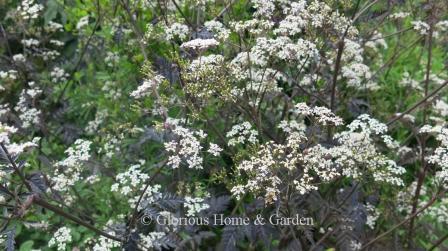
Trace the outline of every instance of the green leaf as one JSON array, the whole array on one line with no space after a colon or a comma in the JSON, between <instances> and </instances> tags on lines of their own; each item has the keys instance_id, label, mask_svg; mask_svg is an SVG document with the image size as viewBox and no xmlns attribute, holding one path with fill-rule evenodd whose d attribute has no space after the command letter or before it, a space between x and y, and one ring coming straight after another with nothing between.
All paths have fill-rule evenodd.
<instances>
[{"instance_id":1,"label":"green leaf","mask_svg":"<svg viewBox=\"0 0 448 251\"><path fill-rule=\"evenodd\" d=\"M21 245L19 249L19 251L28 251L32 249L34 242L31 240L27 240L29 241L26 241L22 244Z\"/></svg>"},{"instance_id":2,"label":"green leaf","mask_svg":"<svg viewBox=\"0 0 448 251\"><path fill-rule=\"evenodd\" d=\"M54 0L49 0L47 1L46 10L44 14L44 20L45 24L47 24L51 21L56 18L57 15L59 10L59 6L57 2Z\"/></svg>"}]
</instances>

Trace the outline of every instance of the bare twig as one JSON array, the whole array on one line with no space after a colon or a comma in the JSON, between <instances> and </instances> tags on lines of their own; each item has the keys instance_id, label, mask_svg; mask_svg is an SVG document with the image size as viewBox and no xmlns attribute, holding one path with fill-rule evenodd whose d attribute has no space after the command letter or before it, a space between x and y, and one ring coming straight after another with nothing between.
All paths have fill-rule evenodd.
<instances>
[{"instance_id":1,"label":"bare twig","mask_svg":"<svg viewBox=\"0 0 448 251\"><path fill-rule=\"evenodd\" d=\"M51 211L58 215L68 219L74 222L91 230L96 233L105 237L111 239L121 242L123 241L121 238L111 235L82 220L75 216L71 214L66 212L62 209L49 203L42 198L38 194L34 193L30 184L11 156L6 148L3 143L0 143L0 147L1 147L8 161L13 168L16 174L18 175L22 182L26 187L28 191L32 193L29 197L29 202L28 200L29 205L34 204L38 205Z\"/></svg>"},{"instance_id":2,"label":"bare twig","mask_svg":"<svg viewBox=\"0 0 448 251\"><path fill-rule=\"evenodd\" d=\"M138 207L140 204L144 196L150 185L155 178L161 171L162 169L168 161L166 159L161 165L154 173L151 178L147 181L146 185L143 190L139 197L139 198L135 206L134 207L133 213L130 221L129 222L128 227L126 232L126 236L127 236L135 225L138 215Z\"/></svg>"},{"instance_id":3,"label":"bare twig","mask_svg":"<svg viewBox=\"0 0 448 251\"><path fill-rule=\"evenodd\" d=\"M440 191L442 192L437 193L430 201L417 211L416 212L412 214L404 220L394 226L387 231L370 241L361 248L361 250L365 250L366 248L374 243L392 232L414 218L422 212L428 208L436 202L439 196L439 195L443 194L444 191Z\"/></svg>"},{"instance_id":4,"label":"bare twig","mask_svg":"<svg viewBox=\"0 0 448 251\"><path fill-rule=\"evenodd\" d=\"M426 137L421 139L421 167L419 171L416 190L413 198L412 211L410 212L414 213L417 209L419 199L421 190L424 180L426 176L427 168L428 166L425 161ZM432 54L433 28L433 24L432 15L430 15L429 30L427 37L428 39L428 55L426 68L425 81L424 92L426 97L428 94L431 68ZM411 219L409 228L408 237L408 244L410 244L413 236L414 228L414 219ZM423 108L423 124L426 124L428 107L425 101Z\"/></svg>"},{"instance_id":5,"label":"bare twig","mask_svg":"<svg viewBox=\"0 0 448 251\"><path fill-rule=\"evenodd\" d=\"M445 241L448 239L448 232L447 234L434 243L433 246L432 246L427 250L431 251L438 247L439 246Z\"/></svg>"},{"instance_id":6,"label":"bare twig","mask_svg":"<svg viewBox=\"0 0 448 251\"><path fill-rule=\"evenodd\" d=\"M410 113L423 104L429 99L435 95L448 85L448 81L445 81L445 82L418 102L416 103L408 109L392 119L387 123L387 126L390 126L402 118L406 115Z\"/></svg>"}]
</instances>

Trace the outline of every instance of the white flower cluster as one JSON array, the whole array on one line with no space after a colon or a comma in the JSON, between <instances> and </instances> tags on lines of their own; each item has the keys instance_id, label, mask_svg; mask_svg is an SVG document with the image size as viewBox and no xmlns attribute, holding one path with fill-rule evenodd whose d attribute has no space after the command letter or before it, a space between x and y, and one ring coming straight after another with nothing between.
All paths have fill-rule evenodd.
<instances>
[{"instance_id":1,"label":"white flower cluster","mask_svg":"<svg viewBox=\"0 0 448 251\"><path fill-rule=\"evenodd\" d=\"M165 236L167 235L163 232L151 232L146 235L144 234L140 234L140 245L146 249L152 249L159 250L161 246L161 245L158 240L159 240Z\"/></svg>"},{"instance_id":2,"label":"white flower cluster","mask_svg":"<svg viewBox=\"0 0 448 251\"><path fill-rule=\"evenodd\" d=\"M377 84L370 81L372 75L369 67L363 63L363 50L360 44L352 40L347 39L344 43L344 49L342 55L342 60L345 62L341 69L342 76L347 79L347 84L352 87L358 88L362 88L366 87L369 89L377 89ZM362 84L364 80L369 80L364 87Z\"/></svg>"},{"instance_id":3,"label":"white flower cluster","mask_svg":"<svg viewBox=\"0 0 448 251\"><path fill-rule=\"evenodd\" d=\"M232 128L228 133L227 131L226 137L229 138L228 145L230 146L234 146L238 144L243 144L247 142L253 144L257 142L258 131L252 129L252 125L248 122L243 122L243 123L235 125Z\"/></svg>"},{"instance_id":4,"label":"white flower cluster","mask_svg":"<svg viewBox=\"0 0 448 251\"><path fill-rule=\"evenodd\" d=\"M27 90L23 89L19 98L19 100L15 108L13 109L20 113L19 114L19 118L21 119L23 129L24 128L29 128L35 125L38 125L40 121L40 117L41 113L38 109L34 107L30 107L31 103L33 103L29 101L29 99L33 99L42 92L41 91L41 90L37 88L32 88L34 89ZM30 84L32 83L34 82L30 82Z\"/></svg>"},{"instance_id":5,"label":"white flower cluster","mask_svg":"<svg viewBox=\"0 0 448 251\"><path fill-rule=\"evenodd\" d=\"M77 30L81 30L81 29L89 24L89 16L85 16L81 18L79 18L81 19L77 22L76 27Z\"/></svg>"},{"instance_id":6,"label":"white flower cluster","mask_svg":"<svg viewBox=\"0 0 448 251\"><path fill-rule=\"evenodd\" d=\"M448 103L447 103L441 99L436 101L433 107L434 107L434 111L440 115L440 116L444 117L448 117Z\"/></svg>"},{"instance_id":7,"label":"white flower cluster","mask_svg":"<svg viewBox=\"0 0 448 251\"><path fill-rule=\"evenodd\" d=\"M141 159L139 164L132 165L127 171L117 174L116 178L116 182L111 187L111 192L117 192L123 196L129 197L128 203L131 208L135 207L135 206L139 199L143 189L145 188L145 182L149 179L149 175L141 171L142 166L146 163ZM156 197L160 196L160 192L161 186L157 184L148 187L144 195L143 195L141 203L138 206L139 209L144 208L148 204L152 203Z\"/></svg>"},{"instance_id":8,"label":"white flower cluster","mask_svg":"<svg viewBox=\"0 0 448 251\"><path fill-rule=\"evenodd\" d=\"M210 206L206 203L204 203L204 199L202 198L196 197L196 198L188 196L186 196L184 206L185 206L187 210L186 215L188 217L196 216L200 212L203 210L208 209Z\"/></svg>"},{"instance_id":9,"label":"white flower cluster","mask_svg":"<svg viewBox=\"0 0 448 251\"><path fill-rule=\"evenodd\" d=\"M279 24L277 28L273 31L276 34L288 35L293 36L301 33L308 23L307 20L307 14L305 10L306 8L306 1L302 1L292 2L291 3L290 7L285 8L283 12L287 15Z\"/></svg>"},{"instance_id":10,"label":"white flower cluster","mask_svg":"<svg viewBox=\"0 0 448 251\"><path fill-rule=\"evenodd\" d=\"M122 95L122 93L120 89L115 81L105 81L104 85L101 90L104 92L105 97L114 100L118 100Z\"/></svg>"},{"instance_id":11,"label":"white flower cluster","mask_svg":"<svg viewBox=\"0 0 448 251\"><path fill-rule=\"evenodd\" d=\"M30 20L35 19L39 17L39 13L44 9L43 5L37 3L36 4L34 0L23 0L19 6L18 7L18 11L21 17L26 20Z\"/></svg>"},{"instance_id":12,"label":"white flower cluster","mask_svg":"<svg viewBox=\"0 0 448 251\"><path fill-rule=\"evenodd\" d=\"M65 30L64 29L62 24L51 21L47 24L48 25L44 27L45 31L49 32L50 33L61 31Z\"/></svg>"},{"instance_id":13,"label":"white flower cluster","mask_svg":"<svg viewBox=\"0 0 448 251\"><path fill-rule=\"evenodd\" d=\"M209 149L206 151L208 152L212 155L216 157L218 157L223 149L216 144L212 143L210 143Z\"/></svg>"},{"instance_id":14,"label":"white flower cluster","mask_svg":"<svg viewBox=\"0 0 448 251\"><path fill-rule=\"evenodd\" d=\"M422 35L426 35L428 32L430 28L429 24L425 23L427 22L419 21L412 21L411 24L413 25L413 29L417 31Z\"/></svg>"},{"instance_id":15,"label":"white flower cluster","mask_svg":"<svg viewBox=\"0 0 448 251\"><path fill-rule=\"evenodd\" d=\"M188 168L198 169L202 169L203 159L201 155L201 151L203 148L200 141L204 139L207 136L202 130L194 131L176 124L172 130L172 132L175 136L177 138L169 142L164 143L165 150L170 154L168 161L168 166L175 168L179 168L182 162L185 162Z\"/></svg>"},{"instance_id":16,"label":"white flower cluster","mask_svg":"<svg viewBox=\"0 0 448 251\"><path fill-rule=\"evenodd\" d=\"M318 190L317 184L318 178L325 182L328 182L341 175L340 174L331 158L333 149L328 149L319 144L315 146L307 149L302 155L301 160L303 164L303 174L299 180L295 180L294 183L296 186L297 191L301 194L305 194L312 190ZM313 173L317 174L317 179L313 174Z\"/></svg>"},{"instance_id":17,"label":"white flower cluster","mask_svg":"<svg viewBox=\"0 0 448 251\"><path fill-rule=\"evenodd\" d=\"M57 47L61 47L64 46L65 43L61 41L53 39L52 39L48 42L51 44Z\"/></svg>"},{"instance_id":18,"label":"white flower cluster","mask_svg":"<svg viewBox=\"0 0 448 251\"><path fill-rule=\"evenodd\" d=\"M403 73L401 81L399 83L400 86L408 88L415 89L420 91L423 90L419 82L413 79L412 78L410 74L407 71Z\"/></svg>"},{"instance_id":19,"label":"white flower cluster","mask_svg":"<svg viewBox=\"0 0 448 251\"><path fill-rule=\"evenodd\" d=\"M43 51L40 55L43 59L43 60L47 61L56 59L56 58L61 55L60 54L58 51L54 50L47 50ZM52 40L55 41L57 40Z\"/></svg>"},{"instance_id":20,"label":"white flower cluster","mask_svg":"<svg viewBox=\"0 0 448 251\"><path fill-rule=\"evenodd\" d=\"M9 126L0 122L0 143L9 144L10 142L10 138L8 137L14 133L16 133L18 129L12 126Z\"/></svg>"},{"instance_id":21,"label":"white flower cluster","mask_svg":"<svg viewBox=\"0 0 448 251\"><path fill-rule=\"evenodd\" d=\"M253 6L256 10L256 11L254 14L254 16L262 17L264 18L268 18L272 16L275 10L275 1L271 0L252 0Z\"/></svg>"},{"instance_id":22,"label":"white flower cluster","mask_svg":"<svg viewBox=\"0 0 448 251\"><path fill-rule=\"evenodd\" d=\"M374 229L375 229L376 222L380 215L380 213L374 206L367 202L365 206L367 214L366 224L369 228Z\"/></svg>"},{"instance_id":23,"label":"white flower cluster","mask_svg":"<svg viewBox=\"0 0 448 251\"><path fill-rule=\"evenodd\" d=\"M124 196L128 195L133 192L138 191L142 188L146 180L149 179L149 175L145 174L140 170L145 161L141 161L141 163L133 165L125 172L117 174L116 179L117 182L111 186L111 192L118 192Z\"/></svg>"},{"instance_id":24,"label":"white flower cluster","mask_svg":"<svg viewBox=\"0 0 448 251\"><path fill-rule=\"evenodd\" d=\"M387 183L394 185L404 185L400 176L406 171L379 151L377 145L378 141L385 145L390 149L398 149L398 144L390 136L386 135L387 126L371 118L367 115L361 115L348 126L348 130L334 135L339 145L328 147L318 144L307 143L311 145L304 149L299 149L302 144L308 140L305 134L306 126L302 123L298 122L296 116L294 119L281 121L278 126L286 133L286 141L283 145L271 142L261 145L260 150L248 160L243 161L237 165L236 169L246 174L249 179L246 184L235 185L231 190L238 199L247 192L256 194L264 192L265 201L269 203L277 199L279 195L278 186L282 179L277 176L277 170L283 169L292 172L289 176L294 177L292 181L300 194L305 194L310 191L318 189L318 184L327 183L342 175L360 180L365 175L371 175L375 181ZM327 109L322 107L309 108L305 103L298 103L293 110L293 114L305 116L323 125L342 125L343 121Z\"/></svg>"},{"instance_id":25,"label":"white flower cluster","mask_svg":"<svg viewBox=\"0 0 448 251\"><path fill-rule=\"evenodd\" d=\"M72 146L68 148L65 152L69 156L63 160L56 163L56 167L57 166L61 167L61 170L57 169L55 170L54 175L52 179L54 183L54 189L58 191L66 191L79 180L81 179L82 165L90 159L90 145L93 143L89 141L81 139L77 139Z\"/></svg>"},{"instance_id":26,"label":"white flower cluster","mask_svg":"<svg viewBox=\"0 0 448 251\"><path fill-rule=\"evenodd\" d=\"M273 173L275 169L279 164L277 162L279 159L276 152L282 153L282 147L269 142L269 143L262 145L258 152L248 160L244 160L236 167L238 171L245 172L249 177L249 179L245 185L236 185L231 190L232 194L238 199L243 195L248 192L256 195L264 192L264 196L266 203L271 203L276 200L280 192L278 187L281 182L280 178Z\"/></svg>"},{"instance_id":27,"label":"white flower cluster","mask_svg":"<svg viewBox=\"0 0 448 251\"><path fill-rule=\"evenodd\" d=\"M24 63L26 60L25 56L22 54L16 54L13 56L13 60L16 62L20 63Z\"/></svg>"},{"instance_id":28,"label":"white flower cluster","mask_svg":"<svg viewBox=\"0 0 448 251\"><path fill-rule=\"evenodd\" d=\"M448 223L448 198L441 198L438 201L421 213L425 216L430 217L437 223L447 225ZM401 213L411 214L412 210L412 206L417 186L417 181L413 181L405 190L399 192L397 198L397 211ZM426 186L421 186L420 197L418 203L417 208L421 208L425 206L430 198Z\"/></svg>"},{"instance_id":29,"label":"white flower cluster","mask_svg":"<svg viewBox=\"0 0 448 251\"><path fill-rule=\"evenodd\" d=\"M399 175L405 174L405 169L397 165L396 162L388 158L376 149L376 139L380 141L390 149L398 149L398 144L390 136L385 134L387 131L387 126L381 123L365 114L361 115L348 126L348 130L335 135L336 139L341 145L332 148L332 156L337 164L341 167L345 176L351 177L356 179L361 177L365 172L372 174L375 181L388 183L394 185L402 186L403 182Z\"/></svg>"},{"instance_id":30,"label":"white flower cluster","mask_svg":"<svg viewBox=\"0 0 448 251\"><path fill-rule=\"evenodd\" d=\"M95 119L91 121L90 120L85 129L85 130L88 134L92 135L96 133L99 127L103 122L108 115L108 111L106 110L99 110L96 112Z\"/></svg>"},{"instance_id":31,"label":"white flower cluster","mask_svg":"<svg viewBox=\"0 0 448 251\"><path fill-rule=\"evenodd\" d=\"M60 227L53 235L53 236L48 243L48 246L52 247L53 246L57 245L57 250L60 251L65 251L68 243L70 243L72 240L71 232L70 228L66 227Z\"/></svg>"},{"instance_id":32,"label":"white flower cluster","mask_svg":"<svg viewBox=\"0 0 448 251\"><path fill-rule=\"evenodd\" d=\"M448 198L441 198L439 202L432 206L428 208L426 212L424 212L426 216L427 215L432 218L436 220L436 222L441 224L448 225Z\"/></svg>"},{"instance_id":33,"label":"white flower cluster","mask_svg":"<svg viewBox=\"0 0 448 251\"><path fill-rule=\"evenodd\" d=\"M17 132L18 129L12 126L9 126L0 122L0 143L3 143L8 150L8 152L14 156L17 156L21 153L25 151L25 150L33 147L37 147L38 144L37 144L40 139L39 137L36 137L32 139L32 141L21 143L12 143L10 138L11 138L13 134ZM0 178L4 177L6 173L2 171L0 171Z\"/></svg>"},{"instance_id":34,"label":"white flower cluster","mask_svg":"<svg viewBox=\"0 0 448 251\"><path fill-rule=\"evenodd\" d=\"M16 80L17 78L18 72L15 70L7 70L9 71L4 72L6 71L0 71L0 78L2 79L9 80L7 79L12 80Z\"/></svg>"},{"instance_id":35,"label":"white flower cluster","mask_svg":"<svg viewBox=\"0 0 448 251\"><path fill-rule=\"evenodd\" d=\"M98 240L95 244L92 249L92 251L110 251L115 250L121 247L121 242L102 236L100 236ZM118 233L112 228L110 227L115 223L113 220L109 220L103 230L105 232L109 234L114 236L118 236Z\"/></svg>"},{"instance_id":36,"label":"white flower cluster","mask_svg":"<svg viewBox=\"0 0 448 251\"><path fill-rule=\"evenodd\" d=\"M198 38L184 43L181 45L181 48L195 50L202 51L212 47L218 46L220 44L214 39L202 39Z\"/></svg>"},{"instance_id":37,"label":"white flower cluster","mask_svg":"<svg viewBox=\"0 0 448 251\"><path fill-rule=\"evenodd\" d=\"M431 133L436 135L436 139L439 143L439 146L435 149L433 153L428 159L428 163L438 166L441 169L436 173L435 177L437 181L448 187L448 128L444 128L439 126L432 127L427 125L420 129L420 133Z\"/></svg>"},{"instance_id":38,"label":"white flower cluster","mask_svg":"<svg viewBox=\"0 0 448 251\"><path fill-rule=\"evenodd\" d=\"M381 48L387 49L388 47L386 40L384 39L382 34L380 32L376 31L375 31L370 40L365 43L365 46L373 49L377 52L378 51L378 47L383 47Z\"/></svg>"},{"instance_id":39,"label":"white flower cluster","mask_svg":"<svg viewBox=\"0 0 448 251\"><path fill-rule=\"evenodd\" d=\"M220 55L211 54L206 56L201 56L191 61L183 74L184 78L186 79L185 84L185 90L188 94L193 95L202 100L206 100L214 95L222 96L224 99L228 98L230 88L227 84L225 77L223 74L227 68L224 57Z\"/></svg>"},{"instance_id":40,"label":"white flower cluster","mask_svg":"<svg viewBox=\"0 0 448 251\"><path fill-rule=\"evenodd\" d=\"M65 72L65 70L59 67L55 67L50 73L51 81L54 83L63 82L67 81L68 76L69 77L68 73Z\"/></svg>"},{"instance_id":41,"label":"white flower cluster","mask_svg":"<svg viewBox=\"0 0 448 251\"><path fill-rule=\"evenodd\" d=\"M270 20L265 20L251 19L251 20L232 22L230 22L230 26L232 27L235 32L240 33L249 32L250 34L257 35L263 34L265 32L271 30L274 26L274 22L268 21Z\"/></svg>"},{"instance_id":42,"label":"white flower cluster","mask_svg":"<svg viewBox=\"0 0 448 251\"><path fill-rule=\"evenodd\" d=\"M271 61L276 59L296 64L298 69L302 68L304 65L308 65L309 63L319 59L319 54L315 44L309 41L303 39L299 39L295 42L287 36L281 36L274 39L263 37L258 38L254 47L253 46L250 53L254 55L253 59L253 63L260 66L265 66Z\"/></svg>"},{"instance_id":43,"label":"white flower cluster","mask_svg":"<svg viewBox=\"0 0 448 251\"><path fill-rule=\"evenodd\" d=\"M215 21L208 21L204 23L204 25L208 31L212 32L214 34L214 38L219 39L217 40L223 41L227 40L230 34L230 31L224 27L224 26L221 22Z\"/></svg>"},{"instance_id":44,"label":"white flower cluster","mask_svg":"<svg viewBox=\"0 0 448 251\"><path fill-rule=\"evenodd\" d=\"M395 12L397 13L393 13L388 17L391 19L403 19L409 16L410 16L411 13L407 12Z\"/></svg>"},{"instance_id":45,"label":"white flower cluster","mask_svg":"<svg viewBox=\"0 0 448 251\"><path fill-rule=\"evenodd\" d=\"M40 42L38 40L31 38L29 39L22 39L21 42L24 46L29 48L31 47L35 47L39 46Z\"/></svg>"},{"instance_id":46,"label":"white flower cluster","mask_svg":"<svg viewBox=\"0 0 448 251\"><path fill-rule=\"evenodd\" d=\"M327 108L325 107L314 107L312 108L305 104L307 103L299 103L294 106L294 108L292 111L295 115L299 115L306 116L313 118L318 123L325 126L330 124L335 126L339 126L344 124L342 118L338 117Z\"/></svg>"},{"instance_id":47,"label":"white flower cluster","mask_svg":"<svg viewBox=\"0 0 448 251\"><path fill-rule=\"evenodd\" d=\"M173 23L171 26L166 28L165 31L165 36L167 40L173 40L177 38L183 41L187 39L189 33L189 29L188 26L180 23Z\"/></svg>"},{"instance_id":48,"label":"white flower cluster","mask_svg":"<svg viewBox=\"0 0 448 251\"><path fill-rule=\"evenodd\" d=\"M108 51L104 60L107 65L107 66L112 67L116 66L118 63L120 58L118 54L119 53L113 52Z\"/></svg>"},{"instance_id":49,"label":"white flower cluster","mask_svg":"<svg viewBox=\"0 0 448 251\"><path fill-rule=\"evenodd\" d=\"M141 98L145 97L151 94L151 91L155 89L164 81L164 77L160 75L155 75L150 79L146 79L144 80L142 85L141 85L134 91L130 94L130 96L138 99Z\"/></svg>"}]
</instances>

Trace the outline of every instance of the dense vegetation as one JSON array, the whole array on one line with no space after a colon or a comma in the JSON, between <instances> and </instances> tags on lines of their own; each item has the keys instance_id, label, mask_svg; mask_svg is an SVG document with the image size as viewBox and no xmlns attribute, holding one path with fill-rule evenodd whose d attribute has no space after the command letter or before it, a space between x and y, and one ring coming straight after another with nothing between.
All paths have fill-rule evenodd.
<instances>
[{"instance_id":1,"label":"dense vegetation","mask_svg":"<svg viewBox=\"0 0 448 251\"><path fill-rule=\"evenodd\" d=\"M448 250L448 87L448 3L444 0L297 0L0 0L0 169L1 245L8 250L352 250Z\"/></svg>"}]
</instances>

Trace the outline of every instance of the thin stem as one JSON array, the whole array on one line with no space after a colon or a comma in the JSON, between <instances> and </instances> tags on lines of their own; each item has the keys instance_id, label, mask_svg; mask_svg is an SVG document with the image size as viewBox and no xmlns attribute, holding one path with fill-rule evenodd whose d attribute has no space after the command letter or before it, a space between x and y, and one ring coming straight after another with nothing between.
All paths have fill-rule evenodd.
<instances>
[{"instance_id":1,"label":"thin stem","mask_svg":"<svg viewBox=\"0 0 448 251\"><path fill-rule=\"evenodd\" d=\"M68 213L67 213L62 209L49 203L42 199L37 196L36 196L33 201L34 203L55 213L74 222L91 230L96 233L105 237L116 241L123 242L121 238L111 235L105 232L100 230L94 226Z\"/></svg>"},{"instance_id":2,"label":"thin stem","mask_svg":"<svg viewBox=\"0 0 448 251\"><path fill-rule=\"evenodd\" d=\"M387 126L390 126L402 118L406 115L410 113L421 105L423 104L429 99L435 95L441 90L448 85L448 81L445 81L444 83L437 88L422 99L418 102L416 103L408 109L392 119L387 123Z\"/></svg>"},{"instance_id":3,"label":"thin stem","mask_svg":"<svg viewBox=\"0 0 448 251\"><path fill-rule=\"evenodd\" d=\"M98 19L97 19L92 31L87 40L86 43L82 49L78 60L75 66L69 75L71 80L76 72L80 66L84 56L86 53L92 39L98 28L102 18L101 15L100 3L99 0L96 1L97 7L97 13ZM70 80L67 80L61 92L56 100L56 104L60 102L64 95L68 87L71 82Z\"/></svg>"},{"instance_id":4,"label":"thin stem","mask_svg":"<svg viewBox=\"0 0 448 251\"><path fill-rule=\"evenodd\" d=\"M124 242L121 238L111 235L82 220L77 217L70 214L66 212L62 209L49 203L42 198L37 194L33 192L32 188L28 181L26 180L25 176L21 171L7 150L3 143L0 143L0 147L1 147L8 161L11 165L16 173L20 178L22 182L26 187L28 191L33 194L29 197L30 206L32 204L36 204L49 210L65 218L72 220L72 221L89 229L96 233L101 235L107 238L115 240L120 242Z\"/></svg>"},{"instance_id":5,"label":"thin stem","mask_svg":"<svg viewBox=\"0 0 448 251\"><path fill-rule=\"evenodd\" d=\"M138 200L134 208L132 217L131 218L127 231L126 230L127 234L126 235L130 234L129 233L135 225L137 219L138 213L138 207L140 204L144 196L150 185L155 178L161 171L167 162L168 161L164 161L160 167L159 167L148 181L141 194L140 195Z\"/></svg>"},{"instance_id":6,"label":"thin stem","mask_svg":"<svg viewBox=\"0 0 448 251\"><path fill-rule=\"evenodd\" d=\"M392 232L414 218L418 215L436 202L439 195L440 195L445 191L440 191L442 192L437 193L429 202L417 211L416 212L412 214L404 220L394 226L387 231L370 241L361 248L361 250L365 250L366 248L374 243Z\"/></svg>"},{"instance_id":7,"label":"thin stem","mask_svg":"<svg viewBox=\"0 0 448 251\"><path fill-rule=\"evenodd\" d=\"M432 251L433 250L439 246L445 241L448 239L448 232L446 235L441 238L428 249L428 251Z\"/></svg>"},{"instance_id":8,"label":"thin stem","mask_svg":"<svg viewBox=\"0 0 448 251\"><path fill-rule=\"evenodd\" d=\"M410 212L414 213L417 209L419 199L421 190L426 175L428 164L427 166L425 161L426 143L426 136L423 136L421 143L421 167L419 170L419 174L415 194L413 200L412 211ZM429 26L430 26L428 34L428 55L426 68L425 81L424 92L426 97L428 95L431 67L432 56L433 26L432 15L430 15L430 22ZM408 235L408 244L410 244L413 236L414 228L414 219L411 219ZM423 124L426 124L427 118L428 107L425 101L423 109Z\"/></svg>"}]
</instances>

